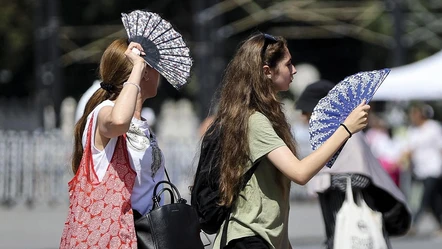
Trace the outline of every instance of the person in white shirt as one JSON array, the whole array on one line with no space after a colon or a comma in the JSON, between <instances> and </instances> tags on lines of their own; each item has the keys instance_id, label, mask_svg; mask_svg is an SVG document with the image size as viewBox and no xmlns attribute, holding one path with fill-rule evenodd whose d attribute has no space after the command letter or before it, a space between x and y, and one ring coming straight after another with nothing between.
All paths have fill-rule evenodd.
<instances>
[{"instance_id":1,"label":"person in white shirt","mask_svg":"<svg viewBox=\"0 0 442 249\"><path fill-rule=\"evenodd\" d=\"M100 88L101 88L100 83L102 83L98 80L95 80L93 83L83 94L78 102L75 114L75 122L79 122L78 121L82 116L87 103L93 94Z\"/></svg>"},{"instance_id":2,"label":"person in white shirt","mask_svg":"<svg viewBox=\"0 0 442 249\"><path fill-rule=\"evenodd\" d=\"M408 149L405 155L411 160L412 166L412 172L417 180L422 182L424 187L422 199L419 207L414 215L414 224L417 224L422 214L427 207L431 208L432 213L436 219L439 225L439 233L442 233L442 145L442 128L439 122L432 119L434 111L431 106L422 104L416 104L409 109L409 116L411 125L408 131Z\"/></svg>"},{"instance_id":3,"label":"person in white shirt","mask_svg":"<svg viewBox=\"0 0 442 249\"><path fill-rule=\"evenodd\" d=\"M379 117L375 114L371 114L370 127L365 133L368 145L369 145L372 151L374 156L379 160L381 165L387 172L393 180L397 186L400 186L400 159L402 151L401 144L397 140L393 139L390 132L390 128L386 121Z\"/></svg>"}]
</instances>

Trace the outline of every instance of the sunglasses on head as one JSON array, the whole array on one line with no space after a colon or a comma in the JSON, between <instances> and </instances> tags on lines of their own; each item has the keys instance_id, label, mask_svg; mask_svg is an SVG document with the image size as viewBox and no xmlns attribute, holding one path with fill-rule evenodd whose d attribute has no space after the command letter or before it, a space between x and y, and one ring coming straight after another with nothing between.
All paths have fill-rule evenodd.
<instances>
[{"instance_id":1,"label":"sunglasses on head","mask_svg":"<svg viewBox=\"0 0 442 249\"><path fill-rule=\"evenodd\" d=\"M264 56L267 48L269 44L272 44L278 42L278 40L273 36L269 34L263 33L262 34L264 37L264 43L263 47L261 51L261 58L264 59Z\"/></svg>"}]
</instances>

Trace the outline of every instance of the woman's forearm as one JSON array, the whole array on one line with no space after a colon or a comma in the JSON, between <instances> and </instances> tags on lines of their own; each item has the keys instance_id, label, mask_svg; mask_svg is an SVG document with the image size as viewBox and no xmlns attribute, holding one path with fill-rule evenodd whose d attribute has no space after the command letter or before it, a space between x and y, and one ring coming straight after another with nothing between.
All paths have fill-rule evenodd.
<instances>
[{"instance_id":1,"label":"woman's forearm","mask_svg":"<svg viewBox=\"0 0 442 249\"><path fill-rule=\"evenodd\" d=\"M348 132L343 127L339 127L335 132L324 144L311 154L305 158L301 160L298 159L287 146L280 147L270 152L267 156L272 163L285 175L290 179L295 182L302 185L306 184L314 175L318 173L336 152L342 147L349 136Z\"/></svg>"},{"instance_id":2,"label":"woman's forearm","mask_svg":"<svg viewBox=\"0 0 442 249\"><path fill-rule=\"evenodd\" d=\"M127 82L130 83L125 85L121 91L120 94L116 100L115 105L112 111L111 116L112 123L116 125L121 125L129 127L130 122L134 114L135 109L139 92L139 88L134 85L139 86L141 81L142 75L144 71L145 67L145 63L139 63L134 65L130 76Z\"/></svg>"},{"instance_id":3,"label":"woman's forearm","mask_svg":"<svg viewBox=\"0 0 442 249\"><path fill-rule=\"evenodd\" d=\"M305 170L302 174L304 174L308 178L307 182L324 167L324 166L331 158L345 143L349 137L348 132L344 128L340 126L330 138L325 142L316 150L306 157L300 161L301 165L299 167Z\"/></svg>"}]
</instances>

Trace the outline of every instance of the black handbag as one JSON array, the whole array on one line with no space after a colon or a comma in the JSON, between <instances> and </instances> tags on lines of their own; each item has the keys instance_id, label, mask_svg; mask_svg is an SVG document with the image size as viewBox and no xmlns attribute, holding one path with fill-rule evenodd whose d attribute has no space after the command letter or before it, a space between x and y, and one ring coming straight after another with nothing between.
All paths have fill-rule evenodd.
<instances>
[{"instance_id":1,"label":"black handbag","mask_svg":"<svg viewBox=\"0 0 442 249\"><path fill-rule=\"evenodd\" d=\"M182 198L177 188L171 183L169 178L169 181L161 181L157 183L154 189L153 198L154 205L151 211L145 215L141 215L134 209L134 221L137 239L138 249L203 249L204 246L200 236L200 227L197 214L195 210L192 206L188 205L186 200ZM161 195L167 191L170 195L171 203L160 206ZM158 187L163 184L164 188L157 193Z\"/></svg>"}]
</instances>

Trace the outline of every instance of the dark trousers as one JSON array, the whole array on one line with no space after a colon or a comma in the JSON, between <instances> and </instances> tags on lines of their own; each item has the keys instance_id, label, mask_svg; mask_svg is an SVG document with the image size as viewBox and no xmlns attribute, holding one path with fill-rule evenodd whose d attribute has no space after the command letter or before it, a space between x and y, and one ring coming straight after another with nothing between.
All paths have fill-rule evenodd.
<instances>
[{"instance_id":1,"label":"dark trousers","mask_svg":"<svg viewBox=\"0 0 442 249\"><path fill-rule=\"evenodd\" d=\"M259 236L252 236L248 237L245 237L233 240L229 242L227 246L224 247L224 249L269 249L269 247L267 243L264 239Z\"/></svg>"},{"instance_id":2,"label":"dark trousers","mask_svg":"<svg viewBox=\"0 0 442 249\"><path fill-rule=\"evenodd\" d=\"M323 216L326 233L326 237L325 246L328 249L333 249L334 236L335 228L336 216L342 205L345 199L345 193L338 189L330 189L323 193L318 193L318 197L322 212ZM372 197L363 189L353 188L353 192L355 197L360 193L361 193L367 205L376 210L373 206L374 206L374 201ZM388 248L391 249L391 245L384 225L384 237L386 241Z\"/></svg>"},{"instance_id":3,"label":"dark trousers","mask_svg":"<svg viewBox=\"0 0 442 249\"><path fill-rule=\"evenodd\" d=\"M420 205L413 218L415 224L419 219L424 211L429 207L430 207L432 213L436 219L441 229L442 227L442 178L436 178L430 177L422 180L424 191L423 189L423 194Z\"/></svg>"}]
</instances>

